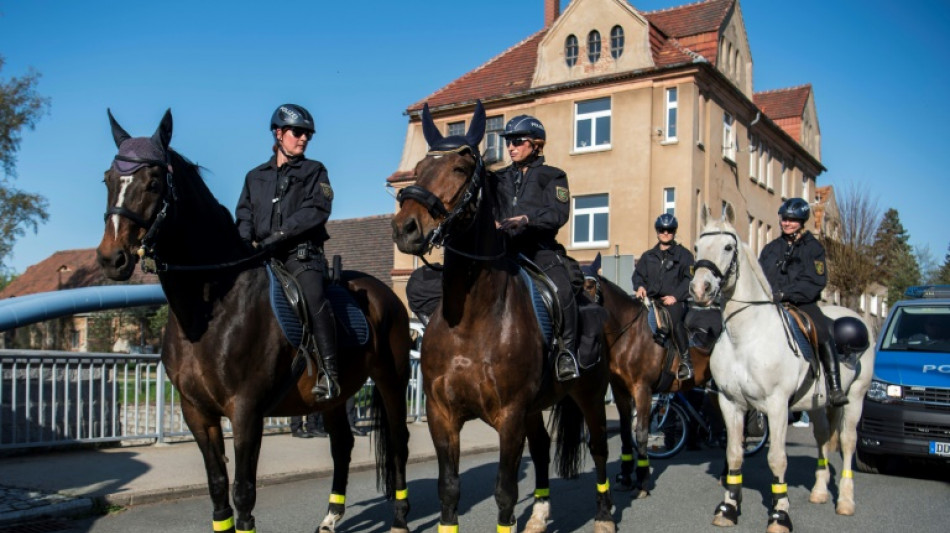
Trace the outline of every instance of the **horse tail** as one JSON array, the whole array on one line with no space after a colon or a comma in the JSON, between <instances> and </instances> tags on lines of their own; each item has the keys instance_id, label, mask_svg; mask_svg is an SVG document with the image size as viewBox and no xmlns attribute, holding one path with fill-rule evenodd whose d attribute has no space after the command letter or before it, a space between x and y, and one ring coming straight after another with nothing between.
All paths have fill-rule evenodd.
<instances>
[{"instance_id":1,"label":"horse tail","mask_svg":"<svg viewBox=\"0 0 950 533\"><path fill-rule=\"evenodd\" d=\"M584 455L581 451L581 445L584 441L584 420L583 415L577 403L569 396L564 396L554 407L550 423L552 433L556 443L554 462L557 473L563 478L576 478L583 463Z\"/></svg>"},{"instance_id":2,"label":"horse tail","mask_svg":"<svg viewBox=\"0 0 950 533\"><path fill-rule=\"evenodd\" d=\"M369 409L373 415L372 428L374 439L377 478L376 482L378 491L383 492L387 498L392 499L395 494L395 458L393 452L394 448L391 439L390 429L384 400L375 383L372 388L371 400Z\"/></svg>"}]
</instances>

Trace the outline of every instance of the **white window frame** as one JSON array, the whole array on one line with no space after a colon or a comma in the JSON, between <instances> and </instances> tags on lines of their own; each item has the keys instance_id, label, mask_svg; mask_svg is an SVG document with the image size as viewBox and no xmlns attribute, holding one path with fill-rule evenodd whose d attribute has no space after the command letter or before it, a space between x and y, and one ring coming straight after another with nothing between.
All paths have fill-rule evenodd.
<instances>
[{"instance_id":1,"label":"white window frame","mask_svg":"<svg viewBox=\"0 0 950 533\"><path fill-rule=\"evenodd\" d=\"M609 198L609 194L604 193L579 196L572 196L572 214L571 237L571 244L572 248L604 248L609 246L609 234L610 212L609 207L610 203ZM594 231L595 229L594 216L598 214L607 214L607 239L598 241L593 240ZM589 223L588 240L584 241L575 241L575 236L576 220L581 217L589 217ZM586 208L578 208L576 205L578 199L586 198L603 197L606 199L606 205Z\"/></svg>"},{"instance_id":2,"label":"white window frame","mask_svg":"<svg viewBox=\"0 0 950 533\"><path fill-rule=\"evenodd\" d=\"M504 115L498 115L486 118L485 150L484 159L487 161L503 161L505 154L505 147L503 139L500 135L504 130ZM492 129L488 129L494 120L497 120L499 127Z\"/></svg>"},{"instance_id":3,"label":"white window frame","mask_svg":"<svg viewBox=\"0 0 950 533\"><path fill-rule=\"evenodd\" d=\"M760 148L756 138L750 132L748 141L749 149L749 174L750 178L753 182L757 181L758 171L758 160Z\"/></svg>"},{"instance_id":4,"label":"white window frame","mask_svg":"<svg viewBox=\"0 0 950 533\"><path fill-rule=\"evenodd\" d=\"M782 163L781 184L781 197L783 200L788 198L788 167L785 161L783 159Z\"/></svg>"},{"instance_id":5,"label":"white window frame","mask_svg":"<svg viewBox=\"0 0 950 533\"><path fill-rule=\"evenodd\" d=\"M802 183L802 198L810 204L814 202L810 195L812 194L810 190L810 179L808 175L804 173Z\"/></svg>"},{"instance_id":6,"label":"white window frame","mask_svg":"<svg viewBox=\"0 0 950 533\"><path fill-rule=\"evenodd\" d=\"M736 151L735 129L734 125L735 121L734 117L728 112L724 112L723 119L722 158L735 165Z\"/></svg>"},{"instance_id":7,"label":"white window frame","mask_svg":"<svg viewBox=\"0 0 950 533\"><path fill-rule=\"evenodd\" d=\"M758 250L757 240L756 221L755 217L749 216L748 242L750 248L754 250Z\"/></svg>"},{"instance_id":8,"label":"white window frame","mask_svg":"<svg viewBox=\"0 0 950 533\"><path fill-rule=\"evenodd\" d=\"M766 183L766 188L770 191L774 191L773 168L773 157L771 151L766 152L766 175L765 179Z\"/></svg>"},{"instance_id":9,"label":"white window frame","mask_svg":"<svg viewBox=\"0 0 950 533\"><path fill-rule=\"evenodd\" d=\"M446 136L459 135L464 136L466 132L465 131L465 120L459 121L451 122L446 125Z\"/></svg>"},{"instance_id":10,"label":"white window frame","mask_svg":"<svg viewBox=\"0 0 950 533\"><path fill-rule=\"evenodd\" d=\"M675 188L671 187L669 188L664 188L663 191L661 201L663 206L662 213L669 214L675 216Z\"/></svg>"},{"instance_id":11,"label":"white window frame","mask_svg":"<svg viewBox=\"0 0 950 533\"><path fill-rule=\"evenodd\" d=\"M665 142L677 142L678 102L678 87L672 87L665 90L665 125L664 129L665 135Z\"/></svg>"},{"instance_id":12,"label":"white window frame","mask_svg":"<svg viewBox=\"0 0 950 533\"><path fill-rule=\"evenodd\" d=\"M575 153L598 151L607 150L611 148L612 138L611 131L608 135L611 141L605 144L593 144L597 137L597 119L607 117L610 119L610 128L613 124L612 115L612 102L610 97L599 98L575 102L574 117L574 137L573 144ZM591 125L590 130L592 144L588 146L578 146L578 138L579 124L583 121L590 121ZM598 101L605 100L608 104L608 109L580 114L578 111L579 106L585 103Z\"/></svg>"}]
</instances>

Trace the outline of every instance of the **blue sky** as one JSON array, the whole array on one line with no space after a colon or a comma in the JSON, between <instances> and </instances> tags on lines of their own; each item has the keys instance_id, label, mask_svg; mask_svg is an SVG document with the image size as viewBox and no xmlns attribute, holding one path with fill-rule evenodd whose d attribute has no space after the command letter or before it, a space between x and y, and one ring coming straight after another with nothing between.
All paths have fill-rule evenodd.
<instances>
[{"instance_id":1,"label":"blue sky","mask_svg":"<svg viewBox=\"0 0 950 533\"><path fill-rule=\"evenodd\" d=\"M100 180L115 151L105 111L108 107L133 136L151 135L166 108L172 108L175 124L172 146L204 167L207 184L224 205L234 209L246 171L269 156L268 120L274 108L285 101L305 105L315 116L318 131L307 155L326 163L335 191L333 219L391 213L394 203L383 184L399 163L407 125L404 109L541 28L544 0L457 2L413 0L366 2L313 2L189 1L140 2L0 0L0 52L7 60L0 77L20 76L31 66L42 74L38 89L53 102L35 130L23 132L16 186L49 199L50 221L20 239L7 262L17 273L59 250L96 247L102 235L105 192ZM926 246L942 262L950 242L945 132L950 116L944 94L949 88L945 54L950 47L950 1L806 0L791 2L745 0L741 6L753 55L755 91L812 83L821 126L823 163L830 170L818 177L818 185L865 188L883 210L896 207L914 246ZM676 0L632 1L639 10L648 11L685 4Z\"/></svg>"}]
</instances>

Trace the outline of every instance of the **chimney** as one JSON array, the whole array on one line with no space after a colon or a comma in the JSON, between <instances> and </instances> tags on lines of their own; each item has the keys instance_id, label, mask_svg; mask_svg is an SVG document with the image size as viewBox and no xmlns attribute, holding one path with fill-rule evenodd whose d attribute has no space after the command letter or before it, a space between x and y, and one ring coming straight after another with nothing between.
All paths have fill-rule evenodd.
<instances>
[{"instance_id":1,"label":"chimney","mask_svg":"<svg viewBox=\"0 0 950 533\"><path fill-rule=\"evenodd\" d=\"M560 0L544 0L544 27L547 28L551 26L558 17L560 12Z\"/></svg>"}]
</instances>

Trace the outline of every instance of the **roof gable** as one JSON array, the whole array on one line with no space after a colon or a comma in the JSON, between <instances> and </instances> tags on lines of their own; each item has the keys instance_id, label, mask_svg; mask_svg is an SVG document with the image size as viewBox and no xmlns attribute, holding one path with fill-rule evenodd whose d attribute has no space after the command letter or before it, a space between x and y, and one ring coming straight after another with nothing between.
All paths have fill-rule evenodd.
<instances>
[{"instance_id":1,"label":"roof gable","mask_svg":"<svg viewBox=\"0 0 950 533\"><path fill-rule=\"evenodd\" d=\"M724 21L735 0L710 0L701 2L644 13L647 19L662 30L666 35L679 39L706 33L718 33L721 29Z\"/></svg>"},{"instance_id":2,"label":"roof gable","mask_svg":"<svg viewBox=\"0 0 950 533\"><path fill-rule=\"evenodd\" d=\"M809 83L800 86L759 92L754 94L753 101L766 115L773 119L794 118L802 118L804 111L813 87Z\"/></svg>"}]
</instances>

